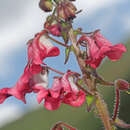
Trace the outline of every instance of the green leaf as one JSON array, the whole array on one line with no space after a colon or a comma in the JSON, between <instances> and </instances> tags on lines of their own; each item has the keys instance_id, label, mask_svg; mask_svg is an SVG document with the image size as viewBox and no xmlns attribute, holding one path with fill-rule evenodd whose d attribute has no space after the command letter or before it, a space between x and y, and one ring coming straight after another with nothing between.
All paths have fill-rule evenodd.
<instances>
[{"instance_id":1,"label":"green leaf","mask_svg":"<svg viewBox=\"0 0 130 130\"><path fill-rule=\"evenodd\" d=\"M84 84L83 83L83 80L82 79L78 79L77 83L80 85Z\"/></svg>"},{"instance_id":2,"label":"green leaf","mask_svg":"<svg viewBox=\"0 0 130 130\"><path fill-rule=\"evenodd\" d=\"M95 103L95 97L90 95L87 95L86 98L87 106L87 110L89 113Z\"/></svg>"},{"instance_id":3,"label":"green leaf","mask_svg":"<svg viewBox=\"0 0 130 130\"><path fill-rule=\"evenodd\" d=\"M66 31L62 32L62 37L65 43L66 44L67 44L69 39L68 34L68 32L64 32Z\"/></svg>"},{"instance_id":4,"label":"green leaf","mask_svg":"<svg viewBox=\"0 0 130 130\"><path fill-rule=\"evenodd\" d=\"M70 52L71 52L71 48L69 47L70 48L66 48L65 51L65 60L64 64L66 64L69 58Z\"/></svg>"},{"instance_id":5,"label":"green leaf","mask_svg":"<svg viewBox=\"0 0 130 130\"><path fill-rule=\"evenodd\" d=\"M74 35L78 36L77 35L79 34L79 30L74 30Z\"/></svg>"},{"instance_id":6,"label":"green leaf","mask_svg":"<svg viewBox=\"0 0 130 130\"><path fill-rule=\"evenodd\" d=\"M74 51L74 48L71 44L71 51L75 52Z\"/></svg>"}]
</instances>

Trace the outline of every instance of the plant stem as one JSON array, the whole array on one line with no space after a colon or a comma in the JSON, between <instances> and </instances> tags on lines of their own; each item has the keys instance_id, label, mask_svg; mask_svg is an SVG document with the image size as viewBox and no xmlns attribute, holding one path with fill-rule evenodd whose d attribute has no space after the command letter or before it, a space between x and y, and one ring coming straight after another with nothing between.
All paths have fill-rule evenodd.
<instances>
[{"instance_id":1,"label":"plant stem","mask_svg":"<svg viewBox=\"0 0 130 130\"><path fill-rule=\"evenodd\" d=\"M96 95L97 100L96 98L96 107L98 111L98 113L104 125L105 129L106 130L113 130L112 123L111 125L110 117L108 112L107 107L104 101L99 94L98 92Z\"/></svg>"},{"instance_id":2,"label":"plant stem","mask_svg":"<svg viewBox=\"0 0 130 130\"><path fill-rule=\"evenodd\" d=\"M105 129L108 130L113 130L113 128L111 122L110 123L111 118L109 117L109 113L107 109L107 107L105 103L99 94L96 89L96 85L95 81L93 82L94 81L90 79L89 75L87 75L86 70L86 66L85 62L80 55L81 51L80 53L80 49L77 44L77 40L76 37L73 32L73 31L72 27L69 32L69 36L70 40L71 41L74 48L74 52L77 59L77 61L79 65L83 75L84 84L85 83L88 89L92 94L96 96L96 107L100 116L101 119L104 124Z\"/></svg>"},{"instance_id":3,"label":"plant stem","mask_svg":"<svg viewBox=\"0 0 130 130\"><path fill-rule=\"evenodd\" d=\"M119 108L119 99L120 93L118 88L116 88L116 102L114 110L112 119L114 120L112 121L115 121L117 117Z\"/></svg>"},{"instance_id":4,"label":"plant stem","mask_svg":"<svg viewBox=\"0 0 130 130\"><path fill-rule=\"evenodd\" d=\"M58 44L64 47L67 47L68 49L69 46L53 38L48 35L47 36L48 38Z\"/></svg>"},{"instance_id":5,"label":"plant stem","mask_svg":"<svg viewBox=\"0 0 130 130\"><path fill-rule=\"evenodd\" d=\"M78 84L77 82L76 84L78 87L79 88L84 91L87 95L93 95L85 89L79 85Z\"/></svg>"},{"instance_id":6,"label":"plant stem","mask_svg":"<svg viewBox=\"0 0 130 130\"><path fill-rule=\"evenodd\" d=\"M56 73L61 74L59 75L64 75L64 73L57 70L48 66L47 67L47 68Z\"/></svg>"},{"instance_id":7,"label":"plant stem","mask_svg":"<svg viewBox=\"0 0 130 130\"><path fill-rule=\"evenodd\" d=\"M65 123L61 121L57 123L56 123L54 127L53 126L52 130L59 130L57 129L58 127L62 128L62 126L63 126L71 130L76 130L76 128L74 128L66 123Z\"/></svg>"}]
</instances>

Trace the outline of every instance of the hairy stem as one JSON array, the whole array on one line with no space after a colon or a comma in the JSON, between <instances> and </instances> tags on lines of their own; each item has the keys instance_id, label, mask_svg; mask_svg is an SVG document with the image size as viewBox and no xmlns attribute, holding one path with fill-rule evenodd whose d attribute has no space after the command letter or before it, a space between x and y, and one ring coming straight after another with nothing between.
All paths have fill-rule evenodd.
<instances>
[{"instance_id":1,"label":"hairy stem","mask_svg":"<svg viewBox=\"0 0 130 130\"><path fill-rule=\"evenodd\" d=\"M117 117L119 109L119 99L120 93L118 88L116 88L116 102L113 114L113 118L112 116L113 121L115 121Z\"/></svg>"},{"instance_id":2,"label":"hairy stem","mask_svg":"<svg viewBox=\"0 0 130 130\"><path fill-rule=\"evenodd\" d=\"M113 130L112 123L111 125L110 117L108 112L107 107L104 101L98 93L96 95L97 100L96 98L96 107L98 111L98 113L100 117L103 122L104 126L106 130Z\"/></svg>"},{"instance_id":3,"label":"hairy stem","mask_svg":"<svg viewBox=\"0 0 130 130\"><path fill-rule=\"evenodd\" d=\"M92 87L91 82L89 78L89 75L87 75L86 70L86 66L85 61L81 58L81 54L80 49L77 44L77 40L74 34L73 29L70 29L69 33L69 37L71 42L73 46L75 55L80 68L83 75L83 78L85 85L86 83L89 91L92 92L91 89L92 91L93 85Z\"/></svg>"},{"instance_id":4,"label":"hairy stem","mask_svg":"<svg viewBox=\"0 0 130 130\"><path fill-rule=\"evenodd\" d=\"M105 103L99 94L96 89L96 85L95 81L90 78L88 74L87 76L86 70L86 66L85 61L81 58L80 53L80 49L77 44L77 40L73 32L73 29L70 29L69 33L70 41L71 41L74 48L74 52L77 59L77 61L80 67L81 71L83 75L83 78L84 82L86 85L88 89L92 94L96 96L96 107L100 116L101 119L104 124L105 129L108 130L113 130L113 128L110 120L112 119L109 117L109 113L107 109L107 105L106 107Z\"/></svg>"}]
</instances>

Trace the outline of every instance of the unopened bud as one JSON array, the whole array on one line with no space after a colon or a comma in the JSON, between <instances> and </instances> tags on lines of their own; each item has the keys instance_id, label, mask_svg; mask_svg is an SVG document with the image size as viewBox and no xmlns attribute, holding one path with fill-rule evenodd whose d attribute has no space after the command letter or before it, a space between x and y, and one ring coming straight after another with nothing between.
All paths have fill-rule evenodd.
<instances>
[{"instance_id":1,"label":"unopened bud","mask_svg":"<svg viewBox=\"0 0 130 130\"><path fill-rule=\"evenodd\" d=\"M47 12L51 12L53 8L53 5L52 0L40 0L39 5L39 6L43 11Z\"/></svg>"},{"instance_id":2,"label":"unopened bud","mask_svg":"<svg viewBox=\"0 0 130 130\"><path fill-rule=\"evenodd\" d=\"M77 9L76 8L71 2L67 1L68 2L63 2L59 4L58 8L57 12L58 10L57 14L58 12L58 16L59 18L64 20L67 21L71 20L77 16L75 16L76 12Z\"/></svg>"},{"instance_id":3,"label":"unopened bud","mask_svg":"<svg viewBox=\"0 0 130 130\"><path fill-rule=\"evenodd\" d=\"M47 18L47 20L44 25L44 28L48 30L52 35L57 36L61 36L61 31L60 27L58 23L55 19L56 18L54 18L50 16Z\"/></svg>"},{"instance_id":4,"label":"unopened bud","mask_svg":"<svg viewBox=\"0 0 130 130\"><path fill-rule=\"evenodd\" d=\"M129 83L127 81L120 79L119 79L115 81L115 85L118 89L119 87L119 90L126 91L128 91L129 87Z\"/></svg>"}]
</instances>

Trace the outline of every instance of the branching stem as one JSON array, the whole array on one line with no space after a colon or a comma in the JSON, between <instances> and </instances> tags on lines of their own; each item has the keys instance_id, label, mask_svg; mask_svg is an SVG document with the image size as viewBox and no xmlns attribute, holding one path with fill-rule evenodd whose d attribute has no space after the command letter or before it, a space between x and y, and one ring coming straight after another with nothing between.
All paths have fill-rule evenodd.
<instances>
[{"instance_id":1,"label":"branching stem","mask_svg":"<svg viewBox=\"0 0 130 130\"><path fill-rule=\"evenodd\" d=\"M58 44L64 47L70 48L69 47L69 46L53 38L48 35L47 36L48 38Z\"/></svg>"},{"instance_id":2,"label":"branching stem","mask_svg":"<svg viewBox=\"0 0 130 130\"><path fill-rule=\"evenodd\" d=\"M113 114L113 118L112 116L113 121L115 121L118 115L119 105L119 101L120 93L118 88L116 88L116 102Z\"/></svg>"}]
</instances>

